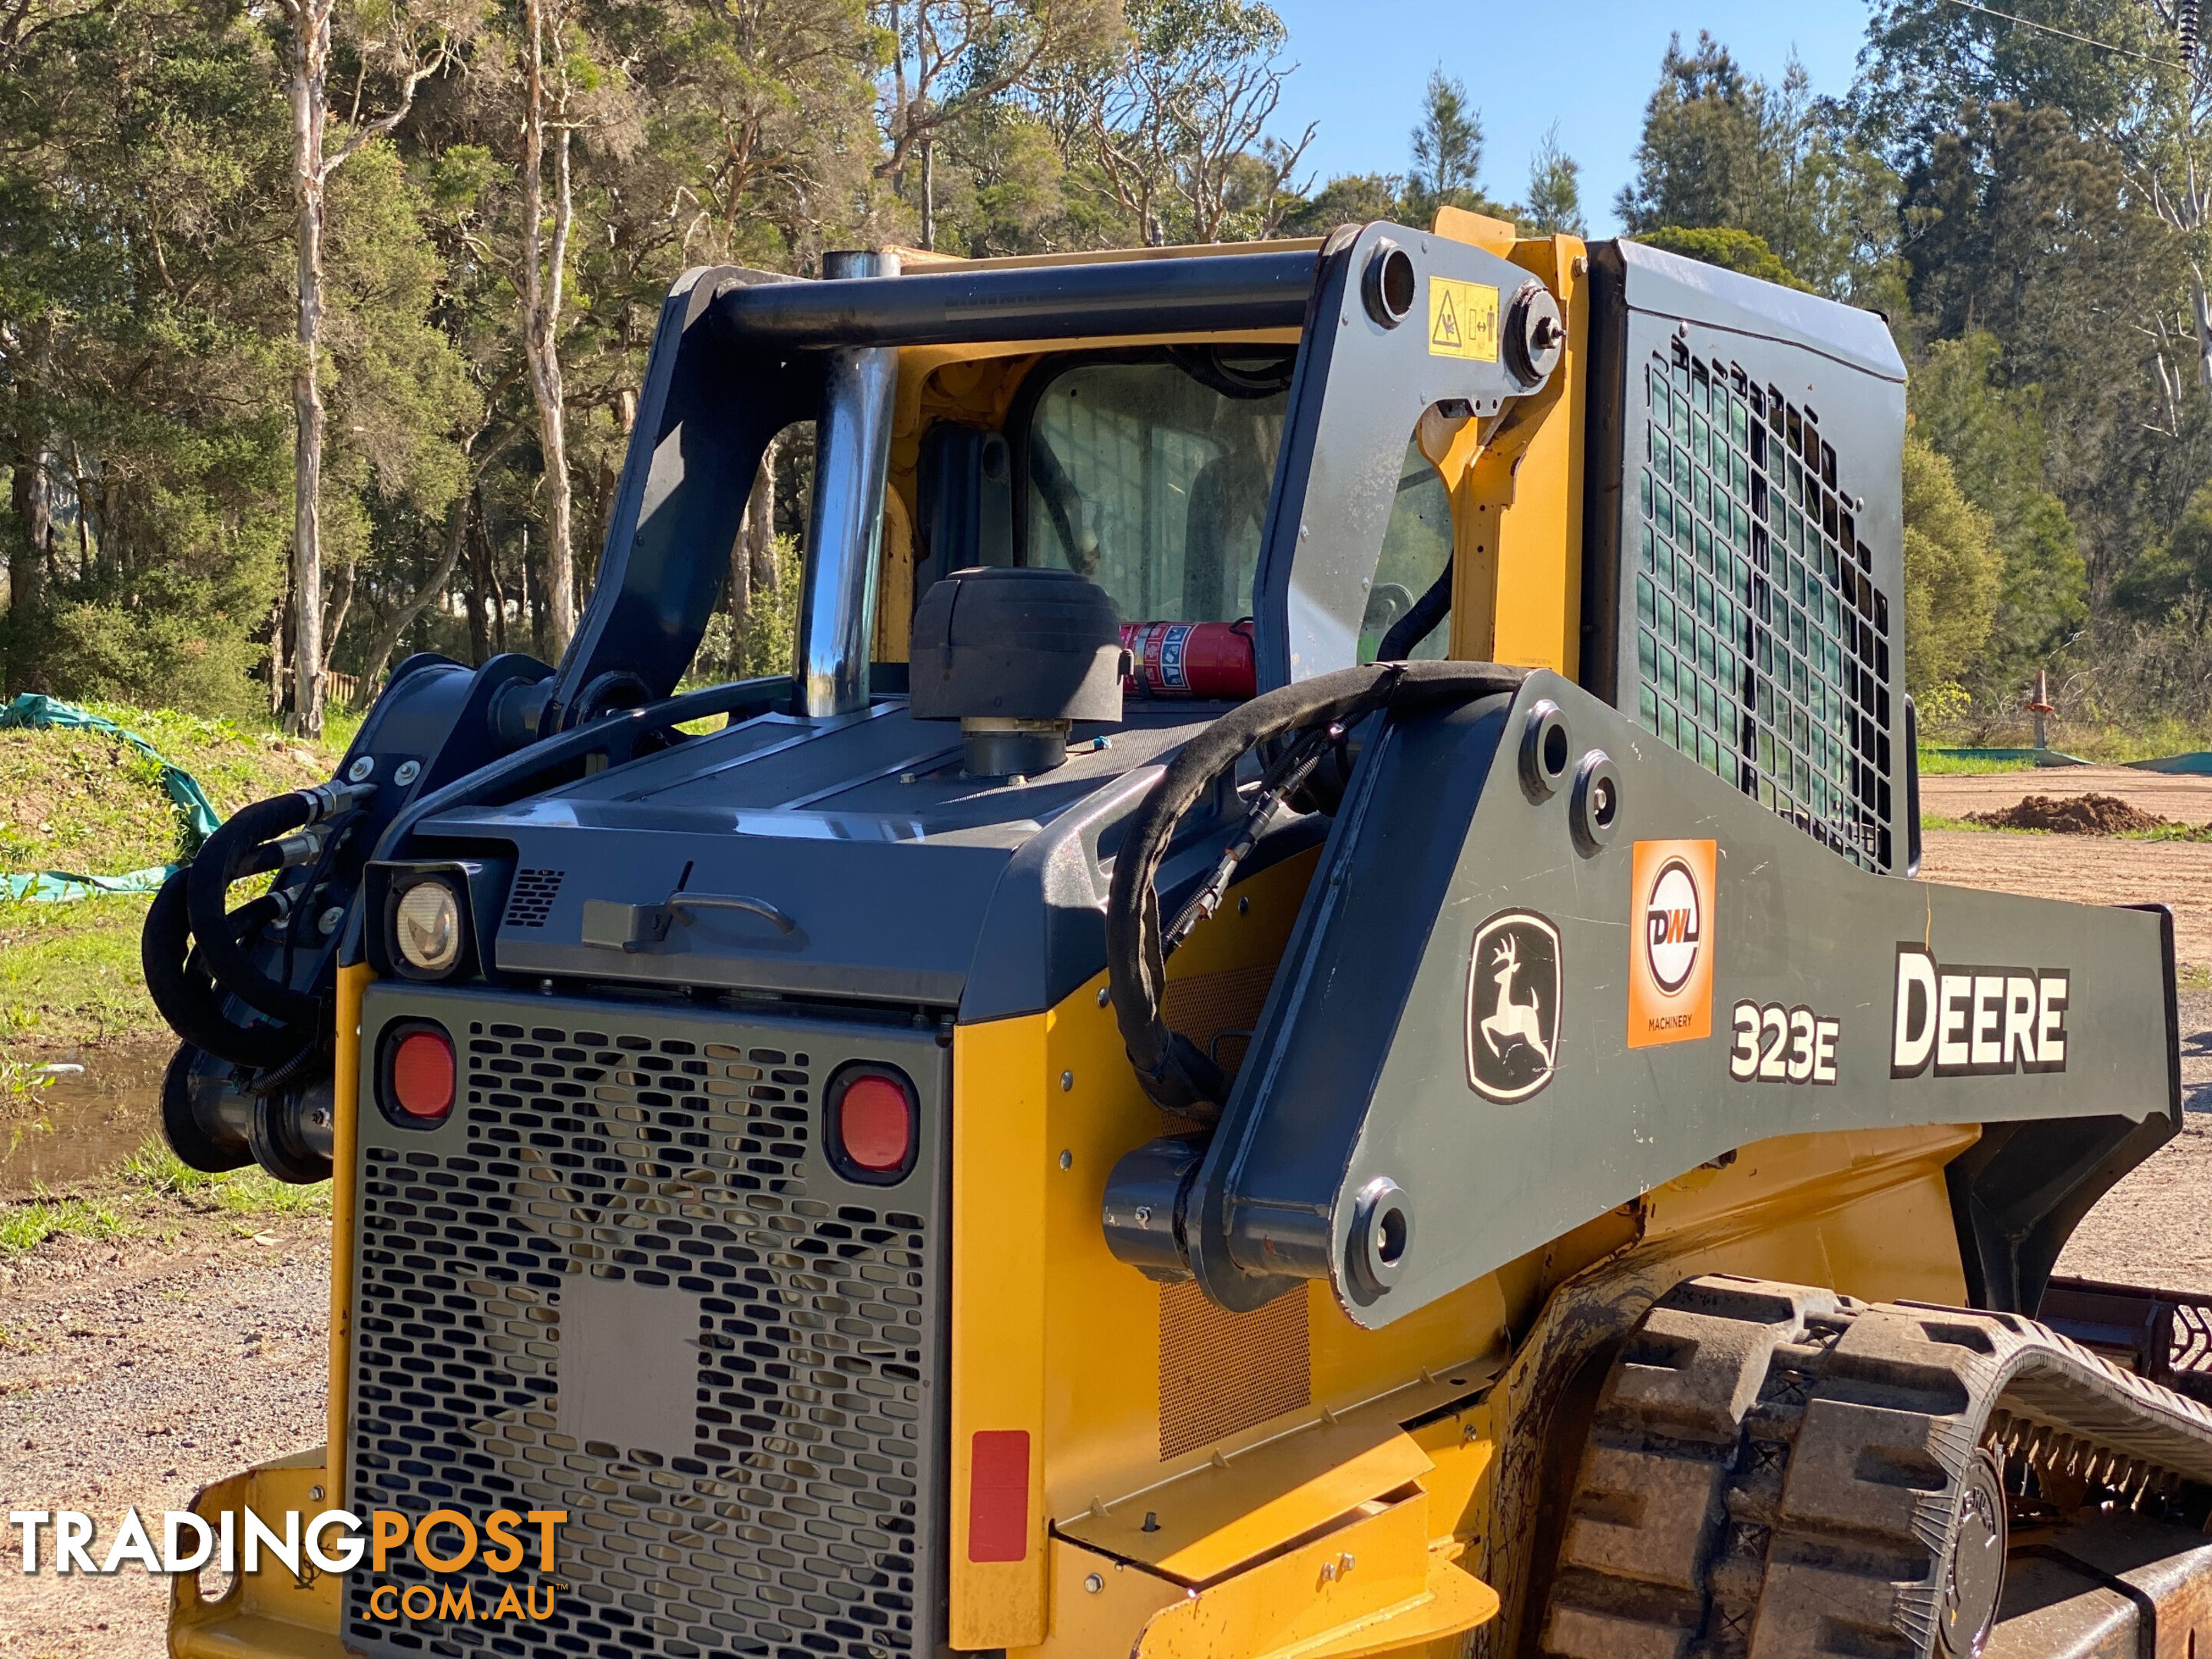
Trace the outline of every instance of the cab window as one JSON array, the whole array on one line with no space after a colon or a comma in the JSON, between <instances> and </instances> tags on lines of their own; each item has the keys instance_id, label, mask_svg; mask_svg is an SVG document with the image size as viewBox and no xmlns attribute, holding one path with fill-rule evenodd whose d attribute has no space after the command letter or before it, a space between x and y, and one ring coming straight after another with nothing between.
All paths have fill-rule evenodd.
<instances>
[{"instance_id":1,"label":"cab window","mask_svg":"<svg viewBox=\"0 0 2212 1659\"><path fill-rule=\"evenodd\" d=\"M1243 356L1204 349L1147 359L1078 362L1052 375L1036 398L1024 435L1022 562L1072 569L1106 588L1127 621L1232 621L1250 614L1261 536L1284 424L1292 358L1286 352L1257 351Z\"/></svg>"},{"instance_id":2,"label":"cab window","mask_svg":"<svg viewBox=\"0 0 2212 1659\"><path fill-rule=\"evenodd\" d=\"M1409 443L1401 466L1393 507L1360 634L1360 662L1374 661L1389 630L1443 574L1450 561L1453 540L1449 497L1440 475L1415 443ZM1403 654L1413 659L1439 659L1447 654L1450 629L1448 613Z\"/></svg>"},{"instance_id":3,"label":"cab window","mask_svg":"<svg viewBox=\"0 0 2212 1659\"><path fill-rule=\"evenodd\" d=\"M1234 621L1251 614L1261 538L1285 424L1293 356L1279 350L1176 349L1139 356L1079 359L1045 374L1018 430L1019 562L1069 569L1096 580L1110 593L1124 621ZM1390 629L1445 572L1452 550L1450 501L1441 478L1414 443L1407 445L1360 635L1360 661L1372 661ZM1417 659L1444 657L1451 630L1445 618L1407 653Z\"/></svg>"}]
</instances>

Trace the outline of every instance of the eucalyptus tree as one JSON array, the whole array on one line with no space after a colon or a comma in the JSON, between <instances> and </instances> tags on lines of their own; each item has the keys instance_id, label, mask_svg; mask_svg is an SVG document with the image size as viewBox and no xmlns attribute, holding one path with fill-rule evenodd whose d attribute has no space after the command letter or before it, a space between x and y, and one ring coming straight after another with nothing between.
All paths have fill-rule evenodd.
<instances>
[{"instance_id":1,"label":"eucalyptus tree","mask_svg":"<svg viewBox=\"0 0 2212 1659\"><path fill-rule=\"evenodd\" d=\"M363 9L347 13L353 82L333 143L331 80L340 0L276 0L275 15L281 21L284 88L290 121L295 358L292 375L294 531L291 562L292 675L289 724L312 734L322 730L325 615L322 483L326 411L324 391L325 246L331 179L340 168L406 119L420 85L449 64L458 42L473 31L465 0L370 0Z\"/></svg>"}]
</instances>

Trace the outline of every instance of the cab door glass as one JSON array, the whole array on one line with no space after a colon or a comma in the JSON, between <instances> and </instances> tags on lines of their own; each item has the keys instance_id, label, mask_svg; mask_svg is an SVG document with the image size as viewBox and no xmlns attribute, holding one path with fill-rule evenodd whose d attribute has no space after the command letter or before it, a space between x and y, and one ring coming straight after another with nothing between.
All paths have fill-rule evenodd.
<instances>
[{"instance_id":1,"label":"cab door glass","mask_svg":"<svg viewBox=\"0 0 2212 1659\"><path fill-rule=\"evenodd\" d=\"M1409 443L1402 462L1393 507L1360 633L1359 662L1374 661L1389 631L1443 575L1450 562L1453 538L1449 498L1440 475L1415 443ZM1448 612L1405 655L1413 659L1440 659L1447 654L1450 629Z\"/></svg>"},{"instance_id":2,"label":"cab door glass","mask_svg":"<svg viewBox=\"0 0 2212 1659\"><path fill-rule=\"evenodd\" d=\"M1189 367L1174 361L1079 363L1053 377L1037 398L1026 434L1024 563L1073 569L1104 586L1126 621L1233 621L1249 615L1261 532L1283 429L1289 374L1288 358L1224 363L1210 356Z\"/></svg>"}]
</instances>

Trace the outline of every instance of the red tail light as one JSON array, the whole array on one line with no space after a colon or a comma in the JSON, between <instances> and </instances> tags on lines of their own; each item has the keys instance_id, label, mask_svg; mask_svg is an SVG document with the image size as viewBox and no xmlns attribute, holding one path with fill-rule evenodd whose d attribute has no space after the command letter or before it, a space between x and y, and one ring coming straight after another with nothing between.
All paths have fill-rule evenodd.
<instances>
[{"instance_id":1,"label":"red tail light","mask_svg":"<svg viewBox=\"0 0 2212 1659\"><path fill-rule=\"evenodd\" d=\"M403 1035L391 1050L388 1073L392 1103L405 1116L428 1123L447 1118L454 1103L456 1074L454 1050L449 1036L441 1030L421 1026Z\"/></svg>"},{"instance_id":2,"label":"red tail light","mask_svg":"<svg viewBox=\"0 0 2212 1659\"><path fill-rule=\"evenodd\" d=\"M833 1082L828 1100L829 1144L833 1161L848 1178L872 1184L889 1184L902 1178L912 1170L918 1149L918 1109L912 1085L903 1075L889 1067L858 1066L849 1068Z\"/></svg>"}]
</instances>

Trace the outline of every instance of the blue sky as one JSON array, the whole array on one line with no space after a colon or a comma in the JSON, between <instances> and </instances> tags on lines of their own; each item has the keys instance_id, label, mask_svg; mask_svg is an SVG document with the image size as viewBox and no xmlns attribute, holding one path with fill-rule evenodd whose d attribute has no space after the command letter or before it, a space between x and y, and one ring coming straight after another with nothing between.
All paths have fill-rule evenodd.
<instances>
[{"instance_id":1,"label":"blue sky","mask_svg":"<svg viewBox=\"0 0 2212 1659\"><path fill-rule=\"evenodd\" d=\"M1462 81L1481 112L1486 137L1483 186L1495 198L1510 201L1522 195L1531 153L1555 120L1563 149L1580 163L1583 201L1594 235L1617 230L1611 200L1628 179L1642 117L1670 32L1693 42L1699 27L1715 33L1752 75L1778 80L1794 46L1818 93L1839 94L1849 86L1869 15L1865 0L1271 0L1291 31L1290 58L1300 65L1287 84L1277 130L1293 135L1312 120L1320 127L1305 161L1318 182L1341 172L1405 172L1425 78L1434 66Z\"/></svg>"}]
</instances>

